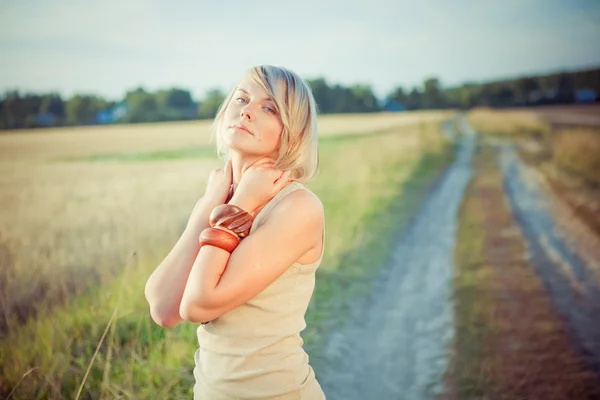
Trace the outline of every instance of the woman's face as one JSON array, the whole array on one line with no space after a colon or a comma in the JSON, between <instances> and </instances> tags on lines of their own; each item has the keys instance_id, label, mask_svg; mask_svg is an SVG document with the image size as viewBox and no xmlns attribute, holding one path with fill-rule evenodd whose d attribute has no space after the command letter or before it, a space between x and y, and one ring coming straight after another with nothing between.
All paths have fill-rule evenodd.
<instances>
[{"instance_id":1,"label":"woman's face","mask_svg":"<svg viewBox=\"0 0 600 400\"><path fill-rule=\"evenodd\" d=\"M224 116L222 131L224 143L231 149L250 156L273 156L277 154L281 134L283 127L280 117L277 113L274 100L268 98L268 94L247 75L239 83L230 102L227 106Z\"/></svg>"}]
</instances>

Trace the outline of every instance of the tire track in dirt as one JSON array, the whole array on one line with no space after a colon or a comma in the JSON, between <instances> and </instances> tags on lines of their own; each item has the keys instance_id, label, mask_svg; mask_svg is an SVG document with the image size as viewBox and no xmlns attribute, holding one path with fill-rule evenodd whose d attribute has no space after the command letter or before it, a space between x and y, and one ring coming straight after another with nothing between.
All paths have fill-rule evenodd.
<instances>
[{"instance_id":1,"label":"tire track in dirt","mask_svg":"<svg viewBox=\"0 0 600 400\"><path fill-rule=\"evenodd\" d=\"M585 261L585 257L569 246L563 235L564 233L557 223L551 203L534 179L527 179L525 167L519 160L513 148L508 145L499 145L501 165L505 176L504 184L517 219L529 244L531 262L539 276L543 281L556 310L563 318L571 336L573 343L584 357L590 368L600 376L600 313L600 290L595 276Z\"/></svg>"},{"instance_id":2,"label":"tire track in dirt","mask_svg":"<svg viewBox=\"0 0 600 400\"><path fill-rule=\"evenodd\" d=\"M475 177L469 187L461 210L457 257L455 351L448 377L449 398L586 400L597 399L600 393L595 374L586 365L564 329L564 321L557 312L541 278L531 262L531 247L516 216L505 187L507 176L502 173L498 160L498 150L483 142L474 159Z\"/></svg>"}]
</instances>

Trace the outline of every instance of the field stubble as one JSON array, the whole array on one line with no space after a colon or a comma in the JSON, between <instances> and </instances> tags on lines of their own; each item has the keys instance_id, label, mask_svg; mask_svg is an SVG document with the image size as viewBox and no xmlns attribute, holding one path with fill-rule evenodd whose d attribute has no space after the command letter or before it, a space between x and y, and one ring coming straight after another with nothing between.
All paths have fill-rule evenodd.
<instances>
[{"instance_id":1,"label":"field stubble","mask_svg":"<svg viewBox=\"0 0 600 400\"><path fill-rule=\"evenodd\" d=\"M90 390L96 394L101 384L104 394L121 395L137 388L172 387L175 382L187 386L191 377L182 371L182 360L189 360L193 327L188 323L171 330L157 327L149 320L143 295L143 285L151 268L162 259L181 232L193 206L203 192L209 170L221 164L216 157L187 157L147 162L119 162L118 157L109 162L89 162L82 158L94 155L91 134L74 136L66 151L62 148L63 132L58 132L57 144L51 147L50 136L36 149L23 153L14 163L2 157L1 172L0 218L3 222L0 234L1 290L6 334L1 337L3 392L30 368L39 368L21 386L20 398L31 398L31 384L36 381L45 395L72 394L82 377L114 309L119 308L119 316L114 322L88 379ZM358 116L348 116L346 130L342 129L342 117L323 118L323 125L331 124L333 131L322 133L321 174L310 187L325 202L328 232L323 268L331 272L340 267L337 262L365 233L361 229L367 217L376 211L376 205L391 199L425 153L440 151L435 124L449 113L379 116L382 121L368 115L360 125ZM124 137L124 131L101 151L121 152L160 151L168 146L185 151L198 134L187 124L182 124L187 133L170 133L154 143L150 140L138 148L139 127L133 127L133 138ZM366 126L387 133L364 135L357 128ZM47 162L58 157L77 157L76 161ZM7 153L6 142L0 140L0 153ZM24 134L25 142L42 133ZM60 303L70 303L65 309L55 307ZM424 142L424 129L432 140ZM347 201L350 192L354 198L351 206Z\"/></svg>"}]
</instances>

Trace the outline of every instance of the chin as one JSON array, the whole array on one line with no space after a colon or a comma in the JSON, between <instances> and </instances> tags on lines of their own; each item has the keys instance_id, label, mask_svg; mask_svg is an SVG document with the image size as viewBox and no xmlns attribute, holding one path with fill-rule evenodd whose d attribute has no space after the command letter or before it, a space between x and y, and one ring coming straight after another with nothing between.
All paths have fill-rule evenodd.
<instances>
[{"instance_id":1,"label":"chin","mask_svg":"<svg viewBox=\"0 0 600 400\"><path fill-rule=\"evenodd\" d=\"M225 143L228 149L232 151L246 155L247 154L252 154L254 153L253 149L249 146L239 142L240 141L226 141Z\"/></svg>"},{"instance_id":2,"label":"chin","mask_svg":"<svg viewBox=\"0 0 600 400\"><path fill-rule=\"evenodd\" d=\"M248 147L248 143L253 139L252 136L246 135L242 135L235 133L227 132L223 137L223 141L228 147L232 148L240 146L244 147Z\"/></svg>"}]
</instances>

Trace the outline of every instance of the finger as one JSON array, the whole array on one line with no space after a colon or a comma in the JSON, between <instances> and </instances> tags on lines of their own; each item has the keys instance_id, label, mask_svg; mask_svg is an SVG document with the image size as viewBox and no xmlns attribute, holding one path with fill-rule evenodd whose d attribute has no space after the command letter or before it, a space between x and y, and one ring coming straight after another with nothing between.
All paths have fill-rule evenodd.
<instances>
[{"instance_id":1,"label":"finger","mask_svg":"<svg viewBox=\"0 0 600 400\"><path fill-rule=\"evenodd\" d=\"M273 164L275 163L275 160L273 158L269 157L264 157L260 159L256 162L256 165Z\"/></svg>"},{"instance_id":2,"label":"finger","mask_svg":"<svg viewBox=\"0 0 600 400\"><path fill-rule=\"evenodd\" d=\"M232 165L232 161L231 159L227 162L226 166L226 170L225 172L230 184L232 183L233 179Z\"/></svg>"},{"instance_id":3,"label":"finger","mask_svg":"<svg viewBox=\"0 0 600 400\"><path fill-rule=\"evenodd\" d=\"M258 169L267 170L273 170L274 168L274 163L266 162L259 164L258 166L257 164L254 168Z\"/></svg>"},{"instance_id":4,"label":"finger","mask_svg":"<svg viewBox=\"0 0 600 400\"><path fill-rule=\"evenodd\" d=\"M254 167L258 167L265 163L266 162L265 158L262 158L255 161L250 165L249 164L248 168Z\"/></svg>"},{"instance_id":5,"label":"finger","mask_svg":"<svg viewBox=\"0 0 600 400\"><path fill-rule=\"evenodd\" d=\"M282 187L289 182L289 178L291 173L292 172L288 170L284 172L280 175L280 177L276 180L275 184L281 187Z\"/></svg>"}]
</instances>

